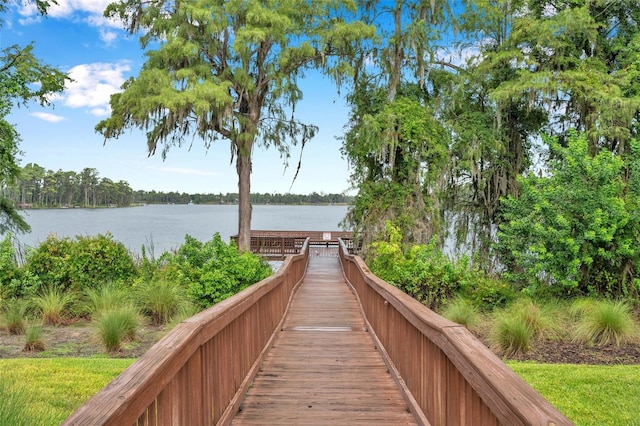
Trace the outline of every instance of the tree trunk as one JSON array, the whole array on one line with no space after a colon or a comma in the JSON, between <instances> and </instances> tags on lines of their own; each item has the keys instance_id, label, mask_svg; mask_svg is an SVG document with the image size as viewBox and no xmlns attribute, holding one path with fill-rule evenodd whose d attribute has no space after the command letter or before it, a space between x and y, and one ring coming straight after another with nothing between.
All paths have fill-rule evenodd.
<instances>
[{"instance_id":1,"label":"tree trunk","mask_svg":"<svg viewBox=\"0 0 640 426\"><path fill-rule=\"evenodd\" d=\"M251 159L251 148L247 149L239 149L237 154L236 165L239 181L238 180L239 196L239 213L238 218L239 222L238 231L238 247L240 251L250 251L250 239L251 223L252 207L250 199L250 195Z\"/></svg>"}]
</instances>

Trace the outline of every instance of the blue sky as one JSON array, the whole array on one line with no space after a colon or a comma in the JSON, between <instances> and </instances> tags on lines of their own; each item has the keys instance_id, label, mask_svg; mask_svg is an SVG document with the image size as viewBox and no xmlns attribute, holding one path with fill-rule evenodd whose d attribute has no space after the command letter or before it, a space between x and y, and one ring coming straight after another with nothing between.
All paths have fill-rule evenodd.
<instances>
[{"instance_id":1,"label":"blue sky","mask_svg":"<svg viewBox=\"0 0 640 426\"><path fill-rule=\"evenodd\" d=\"M46 169L80 172L85 166L97 169L101 177L127 181L133 189L201 193L237 192L237 177L234 165L230 164L230 149L228 141L218 140L207 152L200 140L194 140L191 147L172 148L164 162L159 154L148 158L145 137L141 131L133 130L117 140L104 141L94 130L95 125L108 115L108 99L128 77L136 75L144 60L137 36L128 36L115 24L104 19L101 14L111 0L57 0L59 4L51 7L48 18L38 17L34 9L27 6L10 9L4 16L4 25L0 29L0 49L14 44L25 45L33 41L35 54L43 61L69 74L74 80L61 95L55 98L53 107L43 108L36 105L14 109L9 119L21 135L21 165L35 162ZM340 155L341 142L335 139L341 134L348 117L348 110L333 84L319 75L309 75L300 83L305 96L295 111L301 120L319 126L319 133L306 145L298 178L291 187L300 151L298 147L293 147L289 167L285 170L277 151L257 148L253 159L252 193L341 193L348 189L348 164Z\"/></svg>"}]
</instances>

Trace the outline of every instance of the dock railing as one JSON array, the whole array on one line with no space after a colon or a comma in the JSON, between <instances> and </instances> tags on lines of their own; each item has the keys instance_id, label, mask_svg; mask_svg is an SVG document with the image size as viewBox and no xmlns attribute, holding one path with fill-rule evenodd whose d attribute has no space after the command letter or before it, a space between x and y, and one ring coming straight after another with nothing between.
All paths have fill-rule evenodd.
<instances>
[{"instance_id":1,"label":"dock railing","mask_svg":"<svg viewBox=\"0 0 640 426\"><path fill-rule=\"evenodd\" d=\"M418 418L426 418L427 424L436 425L572 425L570 421L515 373L463 326L446 320L403 292L372 274L360 257L348 254L347 246L341 243L339 255L345 277L357 294L368 325L374 333L374 339L389 361L388 367L400 386L408 390L407 402Z\"/></svg>"},{"instance_id":2,"label":"dock railing","mask_svg":"<svg viewBox=\"0 0 640 426\"><path fill-rule=\"evenodd\" d=\"M120 375L65 420L64 425L199 425L228 424L236 413L244 395L256 374L266 351L280 326L294 290L304 277L308 260L308 240L302 245L300 254L288 256L277 273L179 324Z\"/></svg>"}]
</instances>

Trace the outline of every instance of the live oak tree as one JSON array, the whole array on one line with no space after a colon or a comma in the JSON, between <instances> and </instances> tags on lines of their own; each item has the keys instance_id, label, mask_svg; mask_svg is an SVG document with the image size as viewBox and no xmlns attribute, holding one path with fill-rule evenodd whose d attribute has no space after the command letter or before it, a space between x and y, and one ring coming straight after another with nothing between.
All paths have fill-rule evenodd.
<instances>
[{"instance_id":1,"label":"live oak tree","mask_svg":"<svg viewBox=\"0 0 640 426\"><path fill-rule=\"evenodd\" d=\"M4 188L14 182L20 171L18 164L19 146L20 139L19 134L13 125L7 121L7 117L10 113L12 108L17 105L27 105L31 102L36 102L42 105L48 105L50 101L50 95L63 91L67 76L54 68L39 61L33 53L33 44L25 46L13 45L0 50L0 188ZM27 231L31 228L18 213L13 203L3 196L0 196L0 234L10 230ZM46 14L48 7L57 2L37 0L33 2L41 14ZM10 0L0 0L0 14L10 5ZM0 19L0 26L4 22Z\"/></svg>"},{"instance_id":2,"label":"live oak tree","mask_svg":"<svg viewBox=\"0 0 640 426\"><path fill-rule=\"evenodd\" d=\"M138 76L127 81L120 92L111 97L111 116L97 125L96 129L107 138L117 138L128 128L146 129L149 154L154 154L160 145L163 158L171 147L191 142L194 137L201 138L206 148L219 138L230 141L232 161L236 162L239 191L239 214L238 245L241 250L249 249L251 220L250 183L252 153L256 144L277 148L286 160L290 145L305 144L317 131L315 126L298 122L293 115L295 104L303 97L297 81L308 69L320 69L338 83L350 73L349 59L359 39L373 36L374 29L352 18L356 7L354 1L320 0L309 1L297 0L275 1L215 0L169 1L165 0L123 0L110 5L104 15L120 18L130 33L142 32L141 45L146 49L147 59Z\"/></svg>"}]
</instances>

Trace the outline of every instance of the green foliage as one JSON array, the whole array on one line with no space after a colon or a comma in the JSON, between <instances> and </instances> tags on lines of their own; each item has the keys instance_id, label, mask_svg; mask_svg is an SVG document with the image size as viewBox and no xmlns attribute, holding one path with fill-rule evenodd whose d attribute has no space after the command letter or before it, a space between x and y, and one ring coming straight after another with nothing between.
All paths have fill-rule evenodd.
<instances>
[{"instance_id":1,"label":"green foliage","mask_svg":"<svg viewBox=\"0 0 640 426\"><path fill-rule=\"evenodd\" d=\"M366 106L358 105L360 115L346 135L343 151L348 157L354 168L351 178L353 184L358 187L358 192L350 209L346 221L366 246L381 238L385 231L385 224L388 220L399 229L404 244L415 244L426 243L441 232L441 220L435 197L438 185L447 156L447 135L443 126L435 119L433 111L424 105L422 100L413 96L397 96L393 101L382 101L368 112Z\"/></svg>"},{"instance_id":2,"label":"green foliage","mask_svg":"<svg viewBox=\"0 0 640 426\"><path fill-rule=\"evenodd\" d=\"M401 248L401 236L398 230L388 223L387 227L390 237L390 242L377 242L372 244L373 252L373 257L369 262L369 267L374 274L405 292L430 308L436 308L445 302L456 292L460 290L468 270L468 264L465 259L456 262L452 261L437 248L435 241L425 245L412 246L405 254Z\"/></svg>"},{"instance_id":3,"label":"green foliage","mask_svg":"<svg viewBox=\"0 0 640 426\"><path fill-rule=\"evenodd\" d=\"M189 235L185 236L185 241L175 254L167 253L162 257L163 267L155 277L160 280L175 280L187 289L190 299L201 308L206 308L269 276L272 272L268 264L258 256L248 252L239 252L234 242L226 244L217 232L211 240L205 243L199 241Z\"/></svg>"},{"instance_id":4,"label":"green foliage","mask_svg":"<svg viewBox=\"0 0 640 426\"><path fill-rule=\"evenodd\" d=\"M7 283L9 283L18 275L18 266L15 260L15 251L13 246L11 234L8 234L0 243L0 300L14 295L9 293L9 289L7 287Z\"/></svg>"},{"instance_id":5,"label":"green foliage","mask_svg":"<svg viewBox=\"0 0 640 426\"><path fill-rule=\"evenodd\" d=\"M551 164L551 176L539 177L531 174L520 180L521 196L503 199L501 207L504 221L500 227L496 249L503 263L509 270L512 278L527 283L539 282L552 286L556 295L622 295L637 294L638 260L640 246L636 243L640 230L640 217L637 213L638 194L629 190L624 180L623 161L604 149L594 156L590 155L588 142L585 137L573 133L566 148L560 147L554 140L546 139L556 157Z\"/></svg>"},{"instance_id":6,"label":"green foliage","mask_svg":"<svg viewBox=\"0 0 640 426\"><path fill-rule=\"evenodd\" d=\"M74 240L67 238L60 239L55 236L51 235L36 248L27 255L26 269L40 279L43 284L57 286L63 290L82 291L89 288L97 288L105 282L126 282L133 279L138 273L131 254L122 243L114 240L110 233L105 235L89 236L79 236Z\"/></svg>"},{"instance_id":7,"label":"green foliage","mask_svg":"<svg viewBox=\"0 0 640 426\"><path fill-rule=\"evenodd\" d=\"M482 271L472 268L464 279L461 293L473 303L477 307L485 311L491 311L499 307L503 307L514 300L518 296L512 285L502 279L491 277Z\"/></svg>"},{"instance_id":8,"label":"green foliage","mask_svg":"<svg viewBox=\"0 0 640 426\"><path fill-rule=\"evenodd\" d=\"M43 324L48 325L59 325L63 324L69 315L69 310L73 304L78 300L74 293L68 291L64 291L54 286L50 286L42 291L33 299L33 303L37 311L41 316Z\"/></svg>"},{"instance_id":9,"label":"green foliage","mask_svg":"<svg viewBox=\"0 0 640 426\"><path fill-rule=\"evenodd\" d=\"M442 316L452 321L465 326L469 329L473 329L479 321L479 313L473 303L461 297L457 297L452 301L446 304L442 313Z\"/></svg>"},{"instance_id":10,"label":"green foliage","mask_svg":"<svg viewBox=\"0 0 640 426\"><path fill-rule=\"evenodd\" d=\"M617 301L601 300L579 306L577 306L574 310L579 316L578 324L574 332L574 340L597 345L603 345L614 344L619 346L637 341L639 336L639 330L630 307L627 303Z\"/></svg>"},{"instance_id":11,"label":"green foliage","mask_svg":"<svg viewBox=\"0 0 640 426\"><path fill-rule=\"evenodd\" d=\"M0 318L2 318L4 327L8 330L9 333L15 335L24 333L26 325L26 319L28 308L28 302L22 299L10 299L3 302L0 306Z\"/></svg>"},{"instance_id":12,"label":"green foliage","mask_svg":"<svg viewBox=\"0 0 640 426\"><path fill-rule=\"evenodd\" d=\"M140 324L140 318L138 312L133 307L125 305L114 310L104 311L100 313L95 321L96 331L106 350L111 353L119 351L124 341L134 340Z\"/></svg>"},{"instance_id":13,"label":"green foliage","mask_svg":"<svg viewBox=\"0 0 640 426\"><path fill-rule=\"evenodd\" d=\"M159 280L157 281L150 281L141 284L135 288L136 301L141 311L151 317L152 322L157 325L168 323L188 305L188 301L186 293L181 285L175 282Z\"/></svg>"}]
</instances>

